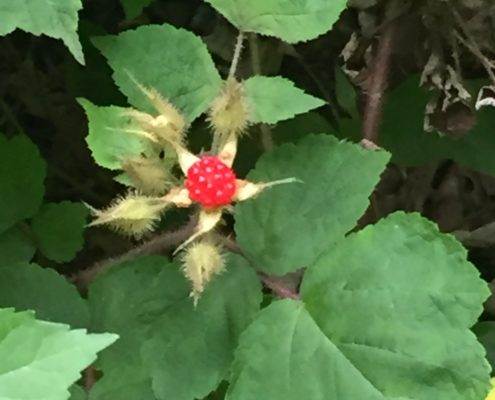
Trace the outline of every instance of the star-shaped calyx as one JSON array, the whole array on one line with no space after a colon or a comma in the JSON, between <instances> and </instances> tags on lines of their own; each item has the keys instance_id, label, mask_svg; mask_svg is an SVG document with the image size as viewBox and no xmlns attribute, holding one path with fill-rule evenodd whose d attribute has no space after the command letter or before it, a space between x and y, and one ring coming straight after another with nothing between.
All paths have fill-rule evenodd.
<instances>
[{"instance_id":1,"label":"star-shaped calyx","mask_svg":"<svg viewBox=\"0 0 495 400\"><path fill-rule=\"evenodd\" d=\"M232 166L236 155L239 135L248 123L248 114L243 97L243 87L239 82L230 80L226 82L225 87L220 96L214 102L210 110L210 121L219 144L217 151L212 154L195 155L184 146L184 138L187 124L181 113L155 90L146 88L136 82L142 93L146 96L157 112L157 116L132 109L126 113L139 125L139 129L127 129L125 132L137 135L149 141L159 149L172 150L176 153L178 164L185 178L182 184L174 186L166 193L160 196L150 196L133 193L116 201L106 210L91 209L96 218L90 225L107 224L121 232L139 237L152 230L164 211L171 206L185 208L195 204L199 205L198 222L191 236L176 249L174 254L183 249L201 236L211 232L220 221L224 210L231 209L231 204L253 198L269 187L283 183L294 182L292 178L269 182L252 182L237 178ZM193 295L196 300L205 285L221 268L214 267L204 260L200 262L202 253L208 258L221 260L222 256L212 257L216 245L207 237L205 241L191 247L184 257L185 274L193 283ZM151 164L156 168L156 164L142 161L133 171L134 174L146 174L146 165ZM127 161L123 160L122 165L128 165ZM155 171L152 176L160 176Z\"/></svg>"}]
</instances>

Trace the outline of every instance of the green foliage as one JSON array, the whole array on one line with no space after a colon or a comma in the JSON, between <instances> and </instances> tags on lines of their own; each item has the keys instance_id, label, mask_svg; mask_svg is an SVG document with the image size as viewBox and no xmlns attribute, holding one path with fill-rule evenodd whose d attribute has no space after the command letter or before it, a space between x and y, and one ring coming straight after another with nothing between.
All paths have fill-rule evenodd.
<instances>
[{"instance_id":1,"label":"green foliage","mask_svg":"<svg viewBox=\"0 0 495 400\"><path fill-rule=\"evenodd\" d=\"M207 289L195 309L189 294L190 288L179 268L162 257L141 258L121 265L98 279L90 288L89 299L95 330L117 332L121 337L120 342L104 353L100 361L105 376L96 386L92 400L119 398L129 399L134 398L152 399L151 385L157 399L190 400L203 397L216 388L226 376L239 335L251 320L258 309L261 301L261 289L256 275L239 256L230 255L228 259L226 271L217 277Z\"/></svg>"},{"instance_id":2,"label":"green foliage","mask_svg":"<svg viewBox=\"0 0 495 400\"><path fill-rule=\"evenodd\" d=\"M20 1L0 0L0 14L2 21L0 28L0 35L6 35L18 29L37 35L46 35L53 38L62 40L77 60L77 61L84 65L84 57L77 33L78 17L78 12L82 7L81 0L26 0Z\"/></svg>"},{"instance_id":3,"label":"green foliage","mask_svg":"<svg viewBox=\"0 0 495 400\"><path fill-rule=\"evenodd\" d=\"M83 204L68 202L62 202L60 203L49 203L45 204L37 215L33 218L32 225L33 232L40 251L48 258L61 263L62 262L70 261L82 249L84 241L83 233L88 213L87 209Z\"/></svg>"},{"instance_id":4,"label":"green foliage","mask_svg":"<svg viewBox=\"0 0 495 400\"><path fill-rule=\"evenodd\" d=\"M418 87L419 83L417 76L404 82L390 93L390 97L384 110L384 116L382 130L380 134L380 143L392 153L393 159L407 166L425 164L442 159L449 158L449 147L459 145L461 141L438 137L438 134L425 132L423 128L425 108L428 100L427 92ZM396 125L400 121L408 121L407 124ZM463 145L463 151L467 150ZM398 125L402 129L397 129Z\"/></svg>"},{"instance_id":5,"label":"green foliage","mask_svg":"<svg viewBox=\"0 0 495 400\"><path fill-rule=\"evenodd\" d=\"M247 176L250 181L268 181L292 177L301 181L271 189L255 200L242 203L236 207L236 228L238 242L248 257L263 271L281 275L312 263L330 243L334 243L354 227L368 205L368 197L376 184L388 160L388 153L367 151L357 145L337 141L334 137L323 135L314 135L301 140L297 145L287 144L260 158L255 169Z\"/></svg>"},{"instance_id":6,"label":"green foliage","mask_svg":"<svg viewBox=\"0 0 495 400\"><path fill-rule=\"evenodd\" d=\"M20 263L0 266L0 306L5 308L12 307L19 311L34 310L38 318L49 321L64 323L77 328L87 327L89 323L89 312L85 301L80 296L74 286L69 283L66 279L55 271L50 269L45 269L35 264Z\"/></svg>"},{"instance_id":7,"label":"green foliage","mask_svg":"<svg viewBox=\"0 0 495 400\"><path fill-rule=\"evenodd\" d=\"M484 351L468 329L475 322L481 311L481 306L488 294L487 288L466 258L466 252L453 237L440 234L433 224L418 216L398 213L341 241L338 246L332 246L306 271L301 292L304 303L287 300L274 303L260 313L242 336L236 353L228 399L255 399L265 396L273 400L309 398L364 399L415 399L480 400L488 392L489 368L484 358Z\"/></svg>"},{"instance_id":8,"label":"green foliage","mask_svg":"<svg viewBox=\"0 0 495 400\"><path fill-rule=\"evenodd\" d=\"M221 88L221 80L210 55L202 41L192 33L182 29L178 29L168 24L144 26L135 30L123 32L116 36L99 37L94 39L94 43L107 59L114 72L113 77L122 92L127 96L130 103L135 107L144 111L154 112L149 101L133 80L133 78L146 87L152 87L164 95L183 112L188 120L192 121L204 112Z\"/></svg>"},{"instance_id":9,"label":"green foliage","mask_svg":"<svg viewBox=\"0 0 495 400\"><path fill-rule=\"evenodd\" d=\"M92 363L96 357L96 353L109 345L117 339L117 335L105 334L87 334L85 330L69 330L69 326L40 321L35 319L32 313L27 312L17 313L9 309L0 310L0 398L7 400L28 400L35 399L58 400L65 400L69 398L69 386L80 378L80 371Z\"/></svg>"},{"instance_id":10,"label":"green foliage","mask_svg":"<svg viewBox=\"0 0 495 400\"><path fill-rule=\"evenodd\" d=\"M121 163L123 159L138 155L148 150L149 146L141 139L136 135L129 134L124 132L127 129L138 128L132 120L126 113L124 108L112 106L108 107L99 107L84 99L79 99L80 104L82 105L86 113L89 124L89 133L86 139L89 148L96 163L101 166L113 170L121 169Z\"/></svg>"},{"instance_id":11,"label":"green foliage","mask_svg":"<svg viewBox=\"0 0 495 400\"><path fill-rule=\"evenodd\" d=\"M9 140L0 135L0 190L2 194L0 213L0 268L4 266L11 266L19 262L29 262L33 257L37 248L47 257L58 262L70 261L83 246L83 233L85 222L88 212L82 204L63 202L59 204L46 204L41 207L44 194L44 183L46 172L46 165L39 153L37 147L24 136L20 135ZM26 220L32 218L32 228Z\"/></svg>"},{"instance_id":12,"label":"green foliage","mask_svg":"<svg viewBox=\"0 0 495 400\"><path fill-rule=\"evenodd\" d=\"M384 109L383 123L380 131L379 144L386 149L391 152L393 161L405 166L418 166L448 159L452 159L465 166L489 174L495 174L495 160L492 156L492 151L495 141L492 129L495 123L495 112L490 108L485 108L476 113L477 122L475 127L461 138L441 137L437 132L424 132L424 120L425 110L429 97L427 92L419 87L418 77L411 77L390 92L388 96ZM346 95L341 97L346 106L353 104L355 105L347 108L352 118L343 118L340 122L341 133L349 138L357 138L360 130L360 122L355 103L347 100L352 97L349 93L351 86L340 77L342 87L348 87L347 91L342 90Z\"/></svg>"},{"instance_id":13,"label":"green foliage","mask_svg":"<svg viewBox=\"0 0 495 400\"><path fill-rule=\"evenodd\" d=\"M13 227L0 235L0 267L3 265L12 265L21 262L29 262L35 254L36 249L34 241L28 232L20 227Z\"/></svg>"},{"instance_id":14,"label":"green foliage","mask_svg":"<svg viewBox=\"0 0 495 400\"><path fill-rule=\"evenodd\" d=\"M252 400L264 397L274 400L295 400L303 398L314 399L359 399L382 400L386 398L367 380L353 364L321 330L301 302L284 300L273 303L259 314L255 320L242 335L239 347L236 352L227 400Z\"/></svg>"},{"instance_id":15,"label":"green foliage","mask_svg":"<svg viewBox=\"0 0 495 400\"><path fill-rule=\"evenodd\" d=\"M360 117L360 114L357 108L358 100L358 95L355 88L351 84L347 77L341 69L338 66L335 70L335 93L339 103L345 115L340 118L338 122L340 132L339 137L345 137L354 141L359 141L361 136L362 129Z\"/></svg>"},{"instance_id":16,"label":"green foliage","mask_svg":"<svg viewBox=\"0 0 495 400\"><path fill-rule=\"evenodd\" d=\"M482 321L475 325L473 329L477 336L479 340L483 345L487 353L487 359L492 367L492 371L495 366L495 321Z\"/></svg>"},{"instance_id":17,"label":"green foliage","mask_svg":"<svg viewBox=\"0 0 495 400\"><path fill-rule=\"evenodd\" d=\"M482 310L482 304L489 294L486 283L479 279L479 274L466 259L466 251L453 237L439 233L435 225L415 214L395 213L378 223L350 236L336 246L331 248L308 269L302 285L301 293L307 309L321 330L364 377L387 398L402 398L452 400L482 399L488 390L489 367L484 358L484 351L469 329L475 322Z\"/></svg>"},{"instance_id":18,"label":"green foliage","mask_svg":"<svg viewBox=\"0 0 495 400\"><path fill-rule=\"evenodd\" d=\"M360 97L342 71L336 68L334 94L306 62L304 51L268 38L249 37L248 52L239 40L235 49L215 51L218 70L202 38L168 24L139 26L137 18L152 0L120 0L107 9L98 4L98 22L87 18L81 37L88 51L89 70L70 62L65 73L88 119L89 132L86 143L97 165L110 170L81 179L63 172L68 158L85 159L76 144L59 132L66 122L57 105L45 107L56 116L49 138L32 131L23 118L17 122L17 104L9 104L12 89L28 97L17 81L6 83L6 101L0 100L10 138L0 134L0 400L484 400L489 388L490 365L494 363L494 321L477 322L490 291L468 259L467 252L455 238L440 232L436 225L417 214L397 212L387 216L378 203L383 192L396 183L389 177L370 200L391 155L348 142L361 140ZM459 140L423 132L424 110L429 97L418 86L417 76L390 90L378 142L391 153L393 161L405 166L429 164L450 157L463 165L495 174L493 126L495 123L493 110L481 110L476 127ZM179 17L166 15L166 21L188 20L188 26L204 35L210 50L237 37L247 41L244 33L272 36L290 43L313 39L329 31L347 4L345 0L205 0L238 29L212 18L207 27L198 22L213 9L195 4ZM78 61L84 58L76 33L80 0L0 0L1 35L17 29L62 39ZM97 201L116 194L118 200L97 211L94 225L110 223L131 234L187 218L186 206L192 208L190 223L170 233L130 238L125 244L95 229L88 232L88 252L73 260L83 248L88 211L80 201ZM330 104L306 93L282 76L246 76L248 72L263 69L267 75L275 75L275 64L292 76L293 69L309 72L309 79L297 79L306 89L318 88ZM44 52L33 51L30 41L26 61L18 64L41 80L54 73ZM128 195L109 193L105 184L112 179L142 189ZM158 4L149 13L150 20L160 21L162 12L181 2ZM36 120L45 112L23 100L21 110ZM129 249L124 255L98 263L102 251L108 258L116 254L112 246ZM53 189L59 178L76 192L69 194ZM172 204L182 209L172 218L159 221ZM326 38L306 48L321 52ZM86 378L80 381L80 371L91 365ZM217 160L197 158L207 154Z\"/></svg>"},{"instance_id":19,"label":"green foliage","mask_svg":"<svg viewBox=\"0 0 495 400\"><path fill-rule=\"evenodd\" d=\"M139 337L136 335L134 339L125 340L119 339L119 347L113 347L114 354L120 352L119 359L122 364L110 367L104 366L104 377L99 380L90 392L89 400L112 400L116 399L125 400L157 400L152 388L152 380L148 371L139 352Z\"/></svg>"},{"instance_id":20,"label":"green foliage","mask_svg":"<svg viewBox=\"0 0 495 400\"><path fill-rule=\"evenodd\" d=\"M46 173L46 166L36 146L26 136L18 136L14 137L9 140L0 135L0 233L4 232L19 222L35 215L41 205L44 194L44 181Z\"/></svg>"},{"instance_id":21,"label":"green foliage","mask_svg":"<svg viewBox=\"0 0 495 400\"><path fill-rule=\"evenodd\" d=\"M428 97L424 91L418 87L418 79L413 77L399 86L390 94L385 111L383 129L381 140L384 146L391 151L396 160L406 165L418 165L444 159L453 159L465 166L490 174L495 174L495 160L491 153L495 142L495 137L492 132L495 124L495 112L490 108L485 108L476 113L477 123L473 129L461 138L439 137L437 133L423 132L423 118ZM394 124L400 121L409 121L399 129Z\"/></svg>"},{"instance_id":22,"label":"green foliage","mask_svg":"<svg viewBox=\"0 0 495 400\"><path fill-rule=\"evenodd\" d=\"M87 400L87 395L84 389L77 385L73 385L70 389L70 400Z\"/></svg>"},{"instance_id":23,"label":"green foliage","mask_svg":"<svg viewBox=\"0 0 495 400\"><path fill-rule=\"evenodd\" d=\"M335 0L331 1L323 0L244 0L240 2L236 0L206 0L222 14L241 31L259 33L265 35L277 37L287 42L292 43L313 39L330 30L337 19L346 6L346 0Z\"/></svg>"},{"instance_id":24,"label":"green foliage","mask_svg":"<svg viewBox=\"0 0 495 400\"><path fill-rule=\"evenodd\" d=\"M305 93L301 90L295 87L292 82L281 77L271 77L255 76L245 81L245 92L251 113L250 118L251 122L273 124L293 117L298 114L302 114L319 107L323 105L323 101Z\"/></svg>"}]
</instances>

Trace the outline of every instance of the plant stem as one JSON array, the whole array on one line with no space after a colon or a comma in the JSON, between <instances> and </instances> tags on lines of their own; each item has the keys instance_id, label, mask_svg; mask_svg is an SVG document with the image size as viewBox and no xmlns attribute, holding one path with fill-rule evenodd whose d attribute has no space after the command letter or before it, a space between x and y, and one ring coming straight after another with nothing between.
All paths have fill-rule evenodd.
<instances>
[{"instance_id":1,"label":"plant stem","mask_svg":"<svg viewBox=\"0 0 495 400\"><path fill-rule=\"evenodd\" d=\"M85 293L90 283L101 273L108 270L113 267L124 262L143 255L160 253L170 251L178 245L186 240L193 232L197 223L197 214L194 214L188 223L176 230L162 233L122 254L118 256L109 258L94 264L88 268L81 271L71 278L71 281L78 287L81 292Z\"/></svg>"},{"instance_id":2,"label":"plant stem","mask_svg":"<svg viewBox=\"0 0 495 400\"><path fill-rule=\"evenodd\" d=\"M235 45L233 57L229 72L228 78L230 79L234 78L236 73L241 56L242 50L243 48L244 34L241 30L237 37L236 43Z\"/></svg>"},{"instance_id":3,"label":"plant stem","mask_svg":"<svg viewBox=\"0 0 495 400\"><path fill-rule=\"evenodd\" d=\"M486 71L493 85L495 85L495 75L493 71L494 66L483 53L472 36L466 24L457 10L452 6L452 12L455 18L457 23L461 29L463 33L466 38L462 37L456 30L455 35L459 42L465 46L481 63Z\"/></svg>"},{"instance_id":4,"label":"plant stem","mask_svg":"<svg viewBox=\"0 0 495 400\"><path fill-rule=\"evenodd\" d=\"M291 289L286 286L277 279L277 277L271 276L267 274L261 273L260 276L263 283L266 287L270 289L273 293L279 297L283 298L287 298L295 300L300 300L300 296L299 293L295 292Z\"/></svg>"},{"instance_id":5,"label":"plant stem","mask_svg":"<svg viewBox=\"0 0 495 400\"><path fill-rule=\"evenodd\" d=\"M89 393L96 382L97 381L95 368L92 366L88 366L83 372L83 376L84 388L87 393Z\"/></svg>"},{"instance_id":6,"label":"plant stem","mask_svg":"<svg viewBox=\"0 0 495 400\"><path fill-rule=\"evenodd\" d=\"M280 277L274 276L261 272L259 272L258 275L260 279L264 286L272 291L276 295L281 298L288 298L296 300L300 299L299 293L295 291L291 288L285 285L280 281ZM249 262L249 259L245 257L239 245L233 240L229 238L225 237L219 237L226 249L234 253L238 254L242 256Z\"/></svg>"},{"instance_id":7,"label":"plant stem","mask_svg":"<svg viewBox=\"0 0 495 400\"><path fill-rule=\"evenodd\" d=\"M376 144L378 143L379 132L383 111L384 96L388 83L392 50L395 42L395 38L398 25L396 21L392 21L384 30L381 36L377 53L370 67L369 74L366 84L366 89L367 95L363 119L363 138ZM386 18L393 18L397 15L396 8L399 7L401 2L397 0L390 0L387 5Z\"/></svg>"},{"instance_id":8,"label":"plant stem","mask_svg":"<svg viewBox=\"0 0 495 400\"><path fill-rule=\"evenodd\" d=\"M261 75L262 71L261 70L261 61L259 49L258 41L257 37L255 33L250 33L248 36L251 62L251 66L252 72L255 75Z\"/></svg>"},{"instance_id":9,"label":"plant stem","mask_svg":"<svg viewBox=\"0 0 495 400\"><path fill-rule=\"evenodd\" d=\"M197 224L198 215L194 214L188 223L175 231L163 233L119 256L106 259L96 263L92 266L79 272L71 280L78 288L82 293L86 293L89 285L98 275L110 269L115 266L139 256L166 252L171 250L184 241L192 234ZM300 299L299 293L286 286L275 277L264 273L259 273L260 279L266 287L270 289L273 293L282 298ZM234 253L244 256L240 247L235 241L229 238L219 235L218 237L222 242L226 249Z\"/></svg>"},{"instance_id":10,"label":"plant stem","mask_svg":"<svg viewBox=\"0 0 495 400\"><path fill-rule=\"evenodd\" d=\"M252 71L254 75L261 75L261 60L260 55L257 35L254 33L250 33L248 37L251 62ZM261 144L265 151L270 151L273 149L274 145L272 133L270 126L264 124L260 124Z\"/></svg>"},{"instance_id":11,"label":"plant stem","mask_svg":"<svg viewBox=\"0 0 495 400\"><path fill-rule=\"evenodd\" d=\"M269 125L264 124L260 124L261 139L261 143L263 148L266 152L273 150L274 146L272 131Z\"/></svg>"}]
</instances>

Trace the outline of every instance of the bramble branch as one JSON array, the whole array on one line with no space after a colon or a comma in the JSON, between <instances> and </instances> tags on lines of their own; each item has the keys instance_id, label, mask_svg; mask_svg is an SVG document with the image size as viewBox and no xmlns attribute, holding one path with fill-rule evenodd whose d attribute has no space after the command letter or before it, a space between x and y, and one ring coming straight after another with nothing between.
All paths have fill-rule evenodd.
<instances>
[{"instance_id":1,"label":"bramble branch","mask_svg":"<svg viewBox=\"0 0 495 400\"><path fill-rule=\"evenodd\" d=\"M392 21L385 25L379 44L377 53L372 63L368 72L368 77L365 84L366 100L363 119L363 139L378 144L379 133L383 110L384 96L388 83L392 51L394 46L397 27L397 21ZM396 18L397 12L396 10L400 5L398 0L389 0L385 18Z\"/></svg>"}]
</instances>

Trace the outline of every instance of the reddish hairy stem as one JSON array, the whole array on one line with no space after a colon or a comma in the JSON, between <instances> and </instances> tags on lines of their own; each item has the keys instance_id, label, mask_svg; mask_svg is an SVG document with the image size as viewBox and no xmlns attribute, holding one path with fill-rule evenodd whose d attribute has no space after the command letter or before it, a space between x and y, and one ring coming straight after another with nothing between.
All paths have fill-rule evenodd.
<instances>
[{"instance_id":1,"label":"reddish hairy stem","mask_svg":"<svg viewBox=\"0 0 495 400\"><path fill-rule=\"evenodd\" d=\"M300 300L300 296L298 292L287 286L282 283L276 276L272 276L263 272L259 272L258 274L264 286L271 290L276 296L283 298L288 298L296 300ZM229 250L233 252L238 254L243 255L242 251L239 245L233 240L229 238L222 237L222 241L224 246Z\"/></svg>"},{"instance_id":2,"label":"reddish hairy stem","mask_svg":"<svg viewBox=\"0 0 495 400\"><path fill-rule=\"evenodd\" d=\"M270 289L273 293L279 297L283 298L287 298L296 300L300 300L300 294L290 288L286 286L277 279L277 277L271 276L267 274L260 273L261 280L266 287Z\"/></svg>"},{"instance_id":3,"label":"reddish hairy stem","mask_svg":"<svg viewBox=\"0 0 495 400\"><path fill-rule=\"evenodd\" d=\"M197 215L194 215L188 223L175 231L162 233L121 255L103 260L94 264L90 267L81 271L70 280L78 287L81 292L86 292L89 285L96 277L99 274L117 265L134 258L143 255L160 253L164 252L168 252L176 247L187 239L193 232L197 222Z\"/></svg>"},{"instance_id":4,"label":"reddish hairy stem","mask_svg":"<svg viewBox=\"0 0 495 400\"><path fill-rule=\"evenodd\" d=\"M197 223L197 216L195 213L187 224L175 231L163 233L119 256L103 260L84 270L75 275L71 280L78 287L81 292L85 293L90 283L101 273L108 270L113 267L124 262L143 255L168 252L175 248L181 243L191 236ZM265 287L269 288L273 293L282 298L300 299L299 294L290 288L286 286L275 277L264 273L259 273L259 276ZM234 240L220 235L219 239L228 250L243 256L241 248Z\"/></svg>"}]
</instances>

